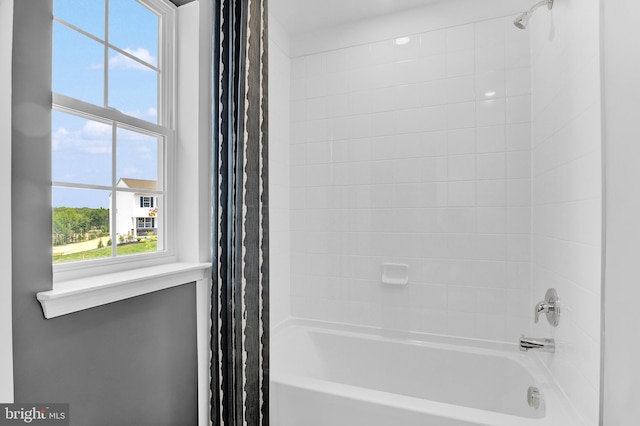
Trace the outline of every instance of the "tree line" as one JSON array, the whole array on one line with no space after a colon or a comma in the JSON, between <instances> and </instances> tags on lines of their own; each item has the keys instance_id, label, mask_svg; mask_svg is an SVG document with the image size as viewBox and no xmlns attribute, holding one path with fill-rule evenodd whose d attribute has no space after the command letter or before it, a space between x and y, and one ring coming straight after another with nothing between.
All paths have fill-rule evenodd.
<instances>
[{"instance_id":1,"label":"tree line","mask_svg":"<svg viewBox=\"0 0 640 426\"><path fill-rule=\"evenodd\" d=\"M53 207L53 245L62 245L84 241L95 238L109 235L109 210L101 207L96 209L89 208Z\"/></svg>"}]
</instances>

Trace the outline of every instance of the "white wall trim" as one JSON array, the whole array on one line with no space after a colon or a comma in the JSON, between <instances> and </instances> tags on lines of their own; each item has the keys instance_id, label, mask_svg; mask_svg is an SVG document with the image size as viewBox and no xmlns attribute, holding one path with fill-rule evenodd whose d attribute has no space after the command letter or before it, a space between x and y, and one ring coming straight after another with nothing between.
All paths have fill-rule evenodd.
<instances>
[{"instance_id":1,"label":"white wall trim","mask_svg":"<svg viewBox=\"0 0 640 426\"><path fill-rule=\"evenodd\" d=\"M198 378L198 426L210 426L210 377L211 349L210 345L211 339L210 333L211 329L211 317L210 319L211 308L210 299L212 288L210 275L196 282L197 324L197 366Z\"/></svg>"},{"instance_id":2,"label":"white wall trim","mask_svg":"<svg viewBox=\"0 0 640 426\"><path fill-rule=\"evenodd\" d=\"M208 272L211 267L211 263L172 263L152 267L95 276L90 278L58 282L55 289L37 293L37 299L41 304L45 317L49 319L141 295L202 280L209 276Z\"/></svg>"},{"instance_id":3,"label":"white wall trim","mask_svg":"<svg viewBox=\"0 0 640 426\"><path fill-rule=\"evenodd\" d=\"M212 85L212 64L213 6L211 0L199 0L178 7L177 36L177 82L176 127L177 131L176 152L176 166L178 171L176 180L177 254L180 260L192 262L209 262L211 258L211 197ZM196 282L196 321L198 392L198 426L210 426L210 318L211 276L209 271L206 276ZM195 223L199 232L193 233Z\"/></svg>"},{"instance_id":4,"label":"white wall trim","mask_svg":"<svg viewBox=\"0 0 640 426\"><path fill-rule=\"evenodd\" d=\"M2 156L0 160L0 171L3 181L9 183L2 186L2 199L11 201L11 178L12 100L11 94L12 86L13 0L0 0L0 92L4 94L0 99L0 139L4 147ZM1 343L0 348L0 403L11 403L14 399L12 326L12 263L11 250L5 249L0 264L1 277L0 282L0 339ZM3 208L1 215L1 219L4 226L3 236L5 241L11 242L11 208Z\"/></svg>"}]
</instances>

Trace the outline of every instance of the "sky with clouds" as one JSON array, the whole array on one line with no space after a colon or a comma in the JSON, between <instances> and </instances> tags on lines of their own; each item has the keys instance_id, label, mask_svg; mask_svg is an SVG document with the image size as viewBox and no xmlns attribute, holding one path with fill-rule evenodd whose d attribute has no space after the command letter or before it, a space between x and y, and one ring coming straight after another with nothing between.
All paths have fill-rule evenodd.
<instances>
[{"instance_id":1,"label":"sky with clouds","mask_svg":"<svg viewBox=\"0 0 640 426\"><path fill-rule=\"evenodd\" d=\"M158 18L134 0L109 0L109 20L108 31L110 44L138 59L134 60L111 48L106 51L103 44L59 22L54 22L53 91L100 106L108 106L129 115L155 123L157 122L158 77L156 71L158 52ZM52 117L52 181L96 185L112 185L112 157L116 160L115 179L128 178L157 180L158 138L124 129L116 129L115 149L113 149L113 129L111 125L54 110ZM54 15L101 40L105 40L105 0L54 0ZM53 187L53 206L109 208L108 191L72 189Z\"/></svg>"}]
</instances>

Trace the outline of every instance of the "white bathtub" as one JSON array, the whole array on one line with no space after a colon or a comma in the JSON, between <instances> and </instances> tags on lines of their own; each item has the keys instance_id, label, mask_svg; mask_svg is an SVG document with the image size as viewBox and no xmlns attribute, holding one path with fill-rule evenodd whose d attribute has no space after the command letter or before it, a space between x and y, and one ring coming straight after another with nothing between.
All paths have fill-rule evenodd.
<instances>
[{"instance_id":1,"label":"white bathtub","mask_svg":"<svg viewBox=\"0 0 640 426\"><path fill-rule=\"evenodd\" d=\"M420 334L387 332L382 330L307 321L291 320L275 329L271 338L271 365L270 414L271 424L275 426L461 426L481 425L502 426L570 426L580 424L568 407L566 400L537 360L535 354L519 352L515 344L509 344ZM538 410L527 405L528 386L538 387L545 401Z\"/></svg>"}]
</instances>

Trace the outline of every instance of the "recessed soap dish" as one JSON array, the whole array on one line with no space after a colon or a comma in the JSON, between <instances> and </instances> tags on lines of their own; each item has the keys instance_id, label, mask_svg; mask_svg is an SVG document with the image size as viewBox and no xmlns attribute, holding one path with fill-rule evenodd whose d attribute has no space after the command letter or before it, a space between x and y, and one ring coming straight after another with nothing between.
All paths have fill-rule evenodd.
<instances>
[{"instance_id":1,"label":"recessed soap dish","mask_svg":"<svg viewBox=\"0 0 640 426\"><path fill-rule=\"evenodd\" d=\"M382 276L381 280L383 284L392 285L407 285L409 280L408 273L408 265L404 264L390 263L384 263L382 270Z\"/></svg>"}]
</instances>

